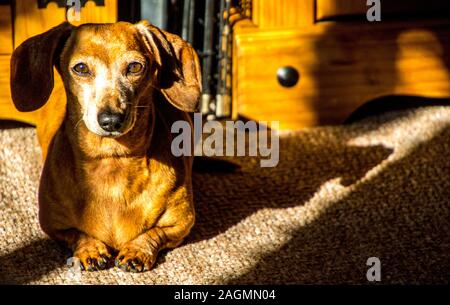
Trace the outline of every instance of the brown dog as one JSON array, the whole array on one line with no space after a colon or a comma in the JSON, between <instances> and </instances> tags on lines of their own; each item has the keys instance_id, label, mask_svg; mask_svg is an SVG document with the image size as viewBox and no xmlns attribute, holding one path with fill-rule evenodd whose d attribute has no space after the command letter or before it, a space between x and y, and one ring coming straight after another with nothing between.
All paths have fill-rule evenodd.
<instances>
[{"instance_id":1,"label":"brown dog","mask_svg":"<svg viewBox=\"0 0 450 305\"><path fill-rule=\"evenodd\" d=\"M174 157L171 152L171 124L178 120L190 121L188 113L196 110L201 92L200 69L198 59L192 47L176 35L169 34L144 21L134 25L123 22L112 24L87 24L77 27L64 23L40 35L28 39L14 51L11 61L11 88L13 101L20 111L32 111L42 107L38 124L38 136L45 160L39 188L39 218L42 229L52 238L66 242L85 270L105 269L114 251L118 251L115 263L123 270L137 272L148 270L154 264L159 250L178 246L194 224L194 213L191 176L192 157ZM64 90L58 88L52 93L54 82L53 65L57 69L64 83Z\"/></svg>"}]
</instances>

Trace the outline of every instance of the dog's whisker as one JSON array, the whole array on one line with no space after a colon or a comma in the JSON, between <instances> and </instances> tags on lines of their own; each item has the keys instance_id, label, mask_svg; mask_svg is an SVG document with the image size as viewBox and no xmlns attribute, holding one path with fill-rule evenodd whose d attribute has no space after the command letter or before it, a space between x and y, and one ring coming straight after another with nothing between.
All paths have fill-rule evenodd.
<instances>
[{"instance_id":1,"label":"dog's whisker","mask_svg":"<svg viewBox=\"0 0 450 305\"><path fill-rule=\"evenodd\" d=\"M82 122L83 118L82 118L75 124L74 129L75 131L81 122Z\"/></svg>"},{"instance_id":2,"label":"dog's whisker","mask_svg":"<svg viewBox=\"0 0 450 305\"><path fill-rule=\"evenodd\" d=\"M133 103L128 102L124 102L124 104L133 106L133 108L150 108L150 106L146 105L133 105Z\"/></svg>"}]
</instances>

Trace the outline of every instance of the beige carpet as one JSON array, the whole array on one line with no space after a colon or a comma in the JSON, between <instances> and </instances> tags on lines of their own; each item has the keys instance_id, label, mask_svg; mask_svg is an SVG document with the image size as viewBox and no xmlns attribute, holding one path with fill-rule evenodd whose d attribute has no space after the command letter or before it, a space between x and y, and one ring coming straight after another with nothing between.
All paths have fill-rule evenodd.
<instances>
[{"instance_id":1,"label":"beige carpet","mask_svg":"<svg viewBox=\"0 0 450 305\"><path fill-rule=\"evenodd\" d=\"M37 220L36 198L39 172L42 166L33 128L6 129L0 131L0 283L158 284L291 283L366 283L367 262L368 257L378 257L381 262L381 283L449 283L450 273L450 107L429 107L410 111L394 112L364 120L356 125L314 128L282 136L280 144L280 164L274 169L261 169L257 158L234 158L243 167L237 173L195 173L194 179L197 214L197 222L188 240L177 249L162 253L155 268L145 274L129 274L115 268L99 272L74 273L64 265L70 254L51 241L41 232Z\"/></svg>"}]
</instances>

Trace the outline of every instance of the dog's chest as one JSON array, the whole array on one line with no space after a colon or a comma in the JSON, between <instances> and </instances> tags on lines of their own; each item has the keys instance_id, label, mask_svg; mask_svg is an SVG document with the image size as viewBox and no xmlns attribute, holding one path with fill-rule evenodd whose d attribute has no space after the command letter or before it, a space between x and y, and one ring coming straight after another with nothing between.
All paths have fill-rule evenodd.
<instances>
[{"instance_id":1,"label":"dog's chest","mask_svg":"<svg viewBox=\"0 0 450 305\"><path fill-rule=\"evenodd\" d=\"M84 169L85 177L81 183L84 183L87 193L94 199L101 199L120 202L125 201L132 201L135 197L143 192L149 181L149 171L147 167L145 159L119 158L107 158L86 164Z\"/></svg>"},{"instance_id":2,"label":"dog's chest","mask_svg":"<svg viewBox=\"0 0 450 305\"><path fill-rule=\"evenodd\" d=\"M85 188L84 208L81 216L83 229L88 231L94 236L105 242L111 246L116 247L124 243L138 235L144 231L149 221L152 202L152 191L149 187L149 173L144 161L107 159L108 160L101 160L96 163L89 166L89 173Z\"/></svg>"}]
</instances>

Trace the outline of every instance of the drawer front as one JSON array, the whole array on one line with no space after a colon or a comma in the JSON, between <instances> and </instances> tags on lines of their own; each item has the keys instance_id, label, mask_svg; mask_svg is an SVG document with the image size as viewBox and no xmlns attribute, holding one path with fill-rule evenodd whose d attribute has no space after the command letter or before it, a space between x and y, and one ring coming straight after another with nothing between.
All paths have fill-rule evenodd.
<instances>
[{"instance_id":1,"label":"drawer front","mask_svg":"<svg viewBox=\"0 0 450 305\"><path fill-rule=\"evenodd\" d=\"M55 2L50 2L46 8L38 8L37 1L23 0L16 0L15 17L14 40L16 48L21 43L28 38L39 34L48 30L66 20L66 9L58 6ZM92 1L88 1L85 6L81 8L80 16L80 20L71 22L72 24L77 25L84 23L108 23L117 21L117 0L104 0L105 6L98 6ZM35 5L30 5L30 2L36 2Z\"/></svg>"},{"instance_id":2,"label":"drawer front","mask_svg":"<svg viewBox=\"0 0 450 305\"><path fill-rule=\"evenodd\" d=\"M348 115L365 102L380 96L391 94L411 94L435 97L446 97L450 95L450 81L448 69L450 65L450 57L443 48L442 43L450 50L450 26L428 30L421 30L391 29L363 32L356 32L354 27L328 33L305 35L298 31L284 31L256 32L236 35L233 65L233 104L237 110L237 114L250 119L268 121L276 120L280 122L280 129L297 129L301 127L342 122ZM283 87L277 79L277 71L284 67L292 67L301 75L298 83L291 87ZM439 34L440 40L435 37Z\"/></svg>"},{"instance_id":3,"label":"drawer front","mask_svg":"<svg viewBox=\"0 0 450 305\"><path fill-rule=\"evenodd\" d=\"M381 5L382 21L384 16L390 16L394 17L398 20L409 15L419 16L425 18L431 15L440 15L444 17L448 17L450 12L450 1L446 0L403 0L385 1L381 0ZM330 20L350 16L358 15L365 16L369 7L366 5L367 1L365 0L316 0L316 20Z\"/></svg>"}]
</instances>

